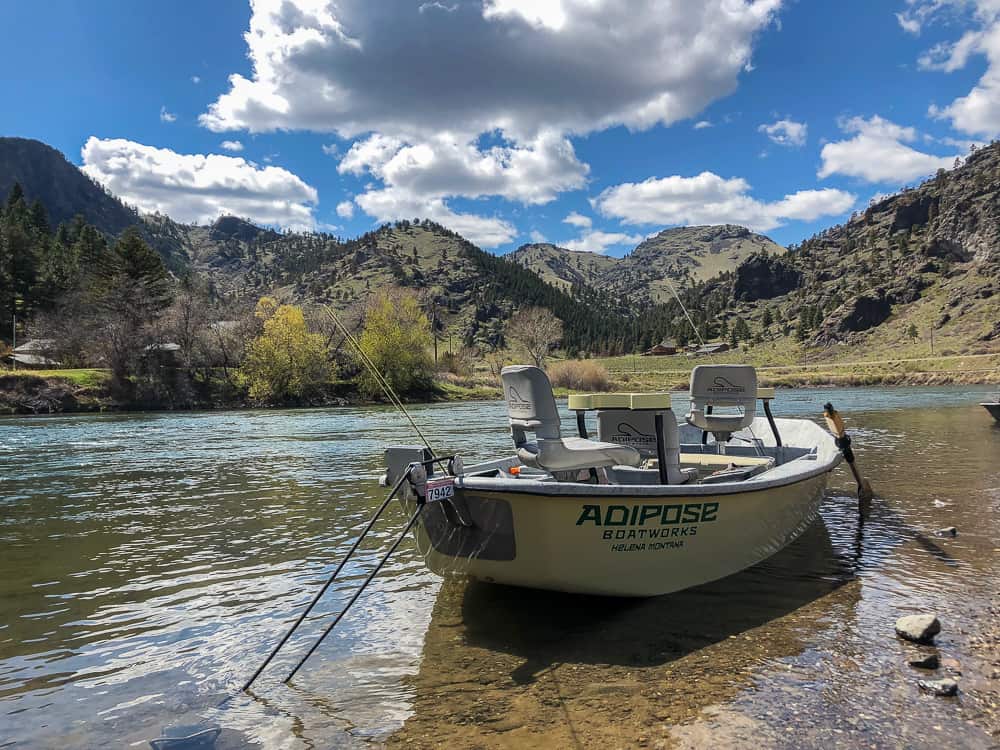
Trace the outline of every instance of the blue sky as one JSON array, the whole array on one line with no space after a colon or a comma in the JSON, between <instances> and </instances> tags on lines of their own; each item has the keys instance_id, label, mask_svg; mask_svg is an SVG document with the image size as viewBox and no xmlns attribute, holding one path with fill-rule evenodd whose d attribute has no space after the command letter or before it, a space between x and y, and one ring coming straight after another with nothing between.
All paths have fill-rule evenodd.
<instances>
[{"instance_id":1,"label":"blue sky","mask_svg":"<svg viewBox=\"0 0 1000 750\"><path fill-rule=\"evenodd\" d=\"M226 211L265 223L353 236L393 218L429 216L499 253L535 239L619 256L649 234L675 224L730 222L748 225L787 245L843 220L873 197L916 182L1000 132L1000 11L995 0L911 0L835 3L723 0L450 0L403 2L296 0L133 3L101 2L9 3L0 30L0 59L5 77L0 134L37 138L54 146L129 203L185 221L207 221Z\"/></svg>"}]
</instances>

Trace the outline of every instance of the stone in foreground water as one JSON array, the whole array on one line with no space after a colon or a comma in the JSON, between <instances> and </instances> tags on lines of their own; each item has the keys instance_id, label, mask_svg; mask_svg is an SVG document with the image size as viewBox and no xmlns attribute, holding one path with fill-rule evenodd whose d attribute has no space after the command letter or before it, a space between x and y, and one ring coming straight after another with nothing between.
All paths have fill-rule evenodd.
<instances>
[{"instance_id":1,"label":"stone in foreground water","mask_svg":"<svg viewBox=\"0 0 1000 750\"><path fill-rule=\"evenodd\" d=\"M945 678L940 680L919 680L918 684L921 689L938 696L953 696L957 694L958 690L958 683L954 680L949 678Z\"/></svg>"},{"instance_id":2,"label":"stone in foreground water","mask_svg":"<svg viewBox=\"0 0 1000 750\"><path fill-rule=\"evenodd\" d=\"M911 660L908 662L911 667L930 670L938 669L940 665L940 660L938 654L930 654L921 658Z\"/></svg>"},{"instance_id":3,"label":"stone in foreground water","mask_svg":"<svg viewBox=\"0 0 1000 750\"><path fill-rule=\"evenodd\" d=\"M932 614L923 614L905 616L898 619L895 625L897 635L907 640L923 643L931 642L934 636L940 632L941 626L937 616Z\"/></svg>"}]
</instances>

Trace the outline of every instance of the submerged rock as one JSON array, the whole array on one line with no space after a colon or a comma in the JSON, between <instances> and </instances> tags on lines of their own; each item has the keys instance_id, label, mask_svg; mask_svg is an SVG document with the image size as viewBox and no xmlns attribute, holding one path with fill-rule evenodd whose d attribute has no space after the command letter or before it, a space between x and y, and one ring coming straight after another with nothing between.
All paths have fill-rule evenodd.
<instances>
[{"instance_id":1,"label":"submerged rock","mask_svg":"<svg viewBox=\"0 0 1000 750\"><path fill-rule=\"evenodd\" d=\"M953 526L949 526L935 531L935 535L940 537L944 537L949 536L953 537L957 536L957 528Z\"/></svg>"},{"instance_id":2,"label":"submerged rock","mask_svg":"<svg viewBox=\"0 0 1000 750\"><path fill-rule=\"evenodd\" d=\"M941 626L936 615L930 614L904 616L898 619L895 625L895 631L897 635L907 640L922 643L932 642L934 636L940 632Z\"/></svg>"},{"instance_id":3,"label":"submerged rock","mask_svg":"<svg viewBox=\"0 0 1000 750\"><path fill-rule=\"evenodd\" d=\"M938 696L953 696L957 694L958 690L958 684L955 680L948 678L937 680L918 680L918 686L923 690Z\"/></svg>"},{"instance_id":4,"label":"submerged rock","mask_svg":"<svg viewBox=\"0 0 1000 750\"><path fill-rule=\"evenodd\" d=\"M934 670L939 668L940 664L939 656L936 654L931 654L919 659L913 659L908 662L910 666L921 669Z\"/></svg>"}]
</instances>

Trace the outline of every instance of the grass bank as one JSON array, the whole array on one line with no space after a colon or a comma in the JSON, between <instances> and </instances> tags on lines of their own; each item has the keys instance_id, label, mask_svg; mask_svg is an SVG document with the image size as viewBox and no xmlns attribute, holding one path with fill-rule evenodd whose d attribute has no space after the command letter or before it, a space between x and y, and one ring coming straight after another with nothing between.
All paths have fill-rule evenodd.
<instances>
[{"instance_id":1,"label":"grass bank","mask_svg":"<svg viewBox=\"0 0 1000 750\"><path fill-rule=\"evenodd\" d=\"M686 388L694 365L745 363L756 366L761 385L778 387L975 384L1000 383L1000 352L975 354L877 359L855 359L795 362L789 357L772 358L763 353L735 351L707 357L691 358L681 355L658 357L617 357L597 360L606 368L614 380L631 390L670 390Z\"/></svg>"}]
</instances>

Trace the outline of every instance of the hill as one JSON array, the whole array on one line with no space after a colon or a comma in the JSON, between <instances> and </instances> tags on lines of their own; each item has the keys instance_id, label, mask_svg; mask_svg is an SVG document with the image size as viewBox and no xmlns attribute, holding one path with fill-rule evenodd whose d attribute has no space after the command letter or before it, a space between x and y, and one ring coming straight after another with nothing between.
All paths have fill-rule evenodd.
<instances>
[{"instance_id":1,"label":"hill","mask_svg":"<svg viewBox=\"0 0 1000 750\"><path fill-rule=\"evenodd\" d=\"M696 316L714 335L731 332L740 319L749 326L752 341L785 350L798 347L796 356L810 360L836 359L849 350L853 358L884 356L907 357L933 354L992 352L1000 345L1000 143L972 152L964 163L919 185L878 201L843 224L829 228L779 256L753 255L735 269L684 293Z\"/></svg>"},{"instance_id":2,"label":"hill","mask_svg":"<svg viewBox=\"0 0 1000 750\"><path fill-rule=\"evenodd\" d=\"M134 224L178 276L191 273L208 279L219 294L252 298L268 292L296 302L316 301L347 308L363 300L370 291L398 285L421 292L443 338L459 343L502 344L503 321L518 307L544 305L564 321L568 350L615 354L640 349L668 334L684 342L694 333L669 292L667 279L673 279L704 338L732 336L789 357L836 358L849 347L853 356L891 352L918 355L941 351L968 352L1000 346L1000 144L980 149L954 170L942 171L923 184L877 202L842 225L824 231L787 251L764 236L734 225L672 228L650 237L622 259L572 251L549 244L524 245L505 258L486 253L453 232L430 221L402 221L349 240L322 233L282 233L227 215L206 226L180 224L165 216L141 216L84 175L56 150L34 140L0 138L0 191L20 181L29 200L41 200L54 225L79 214L110 237Z\"/></svg>"},{"instance_id":3,"label":"hill","mask_svg":"<svg viewBox=\"0 0 1000 750\"><path fill-rule=\"evenodd\" d=\"M39 200L45 207L52 226L69 221L79 213L87 222L109 236L116 236L127 227L140 222L138 212L128 207L92 180L66 159L62 153L40 141L13 137L0 137L0 196L7 196L16 181L20 183L28 202Z\"/></svg>"},{"instance_id":4,"label":"hill","mask_svg":"<svg viewBox=\"0 0 1000 750\"><path fill-rule=\"evenodd\" d=\"M672 298L665 278L687 281L706 281L722 273L733 270L753 254L762 253L778 255L785 253L785 249L765 236L754 233L743 226L721 225L679 227L664 230L642 242L635 250L623 259L616 286L621 289L648 289L648 296L653 302L665 301Z\"/></svg>"},{"instance_id":5,"label":"hill","mask_svg":"<svg viewBox=\"0 0 1000 750\"><path fill-rule=\"evenodd\" d=\"M669 228L641 242L632 252L620 259L592 253L573 251L550 244L525 244L511 254L512 259L550 283L567 288L584 285L620 298L631 300L632 304L649 305L669 301L672 297L667 279L685 285L708 280L722 273L733 270L752 255L763 253L774 255L784 254L785 249L768 238L736 225L715 225Z\"/></svg>"},{"instance_id":6,"label":"hill","mask_svg":"<svg viewBox=\"0 0 1000 750\"><path fill-rule=\"evenodd\" d=\"M597 289L606 284L612 270L620 261L615 258L584 251L573 251L548 243L524 244L508 256L520 265L534 272L546 282L565 289L581 285Z\"/></svg>"}]
</instances>

